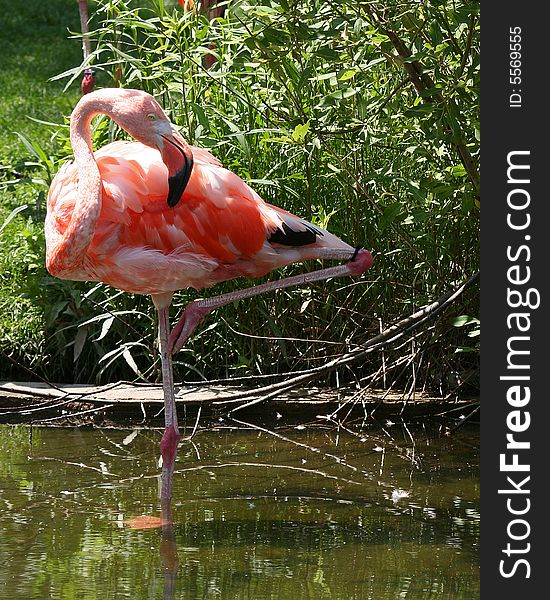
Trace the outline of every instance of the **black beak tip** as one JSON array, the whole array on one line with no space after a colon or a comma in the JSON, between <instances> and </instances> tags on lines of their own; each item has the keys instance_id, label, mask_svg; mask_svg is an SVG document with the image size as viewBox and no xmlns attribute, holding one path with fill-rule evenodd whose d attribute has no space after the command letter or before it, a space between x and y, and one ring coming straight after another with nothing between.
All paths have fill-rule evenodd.
<instances>
[{"instance_id":1,"label":"black beak tip","mask_svg":"<svg viewBox=\"0 0 550 600\"><path fill-rule=\"evenodd\" d=\"M180 178L177 176L173 176L169 178L169 190L167 198L167 203L170 208L174 208L178 203L180 199L183 192L183 188L180 183Z\"/></svg>"},{"instance_id":2,"label":"black beak tip","mask_svg":"<svg viewBox=\"0 0 550 600\"><path fill-rule=\"evenodd\" d=\"M168 180L169 188L167 199L168 206L173 209L180 200L186 188L190 178L192 170L192 162L186 161L185 166Z\"/></svg>"}]
</instances>

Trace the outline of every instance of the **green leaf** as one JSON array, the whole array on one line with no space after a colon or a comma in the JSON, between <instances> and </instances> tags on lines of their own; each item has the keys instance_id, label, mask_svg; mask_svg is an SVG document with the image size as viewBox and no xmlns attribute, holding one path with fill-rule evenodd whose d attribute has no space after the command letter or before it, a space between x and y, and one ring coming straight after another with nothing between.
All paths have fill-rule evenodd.
<instances>
[{"instance_id":1,"label":"green leaf","mask_svg":"<svg viewBox=\"0 0 550 600\"><path fill-rule=\"evenodd\" d=\"M24 136L18 132L14 132L19 138L25 146L30 153L36 158L44 163L48 163L48 158L40 146L30 141Z\"/></svg>"},{"instance_id":2,"label":"green leaf","mask_svg":"<svg viewBox=\"0 0 550 600\"><path fill-rule=\"evenodd\" d=\"M463 165L459 164L452 167L451 168L451 174L455 177L463 177L466 175L466 171Z\"/></svg>"},{"instance_id":3,"label":"green leaf","mask_svg":"<svg viewBox=\"0 0 550 600\"><path fill-rule=\"evenodd\" d=\"M123 350L122 354L127 363L137 376L143 376L138 368L136 363L128 347L127 347Z\"/></svg>"},{"instance_id":4,"label":"green leaf","mask_svg":"<svg viewBox=\"0 0 550 600\"><path fill-rule=\"evenodd\" d=\"M115 317L111 315L112 316L110 316L104 320L100 334L96 339L95 341L99 341L105 337L109 331L114 321Z\"/></svg>"},{"instance_id":5,"label":"green leaf","mask_svg":"<svg viewBox=\"0 0 550 600\"><path fill-rule=\"evenodd\" d=\"M196 117L199 123L207 130L211 129L210 128L209 120L203 108L198 104L194 102L190 102L188 103Z\"/></svg>"},{"instance_id":6,"label":"green leaf","mask_svg":"<svg viewBox=\"0 0 550 600\"><path fill-rule=\"evenodd\" d=\"M4 221L0 227L0 234L4 228L11 222L16 215L21 212L27 208L26 204L17 207L11 211L11 212L8 216Z\"/></svg>"},{"instance_id":7,"label":"green leaf","mask_svg":"<svg viewBox=\"0 0 550 600\"><path fill-rule=\"evenodd\" d=\"M309 121L304 124L300 124L296 125L292 134L292 138L297 142L303 142L309 130L310 122Z\"/></svg>"},{"instance_id":8,"label":"green leaf","mask_svg":"<svg viewBox=\"0 0 550 600\"><path fill-rule=\"evenodd\" d=\"M357 93L358 88L349 88L342 90L337 90L329 94L324 96L321 100L318 106L320 108L327 106L333 106L339 104L343 100L349 98Z\"/></svg>"},{"instance_id":9,"label":"green leaf","mask_svg":"<svg viewBox=\"0 0 550 600\"><path fill-rule=\"evenodd\" d=\"M356 69L348 69L339 75L338 79L343 82L348 80L354 77L359 71Z\"/></svg>"},{"instance_id":10,"label":"green leaf","mask_svg":"<svg viewBox=\"0 0 550 600\"><path fill-rule=\"evenodd\" d=\"M456 317L451 320L451 324L455 327L461 327L472 324L479 324L479 319L466 315L463 315Z\"/></svg>"},{"instance_id":11,"label":"green leaf","mask_svg":"<svg viewBox=\"0 0 550 600\"><path fill-rule=\"evenodd\" d=\"M310 78L310 81L323 81L329 79L336 79L337 72L331 72L329 73L324 73Z\"/></svg>"},{"instance_id":12,"label":"green leaf","mask_svg":"<svg viewBox=\"0 0 550 600\"><path fill-rule=\"evenodd\" d=\"M73 361L76 363L84 347L87 337L87 327L79 327L76 335L74 340L73 355Z\"/></svg>"},{"instance_id":13,"label":"green leaf","mask_svg":"<svg viewBox=\"0 0 550 600\"><path fill-rule=\"evenodd\" d=\"M381 230L385 229L395 221L400 214L402 210L402 204L398 201L384 207L383 213L379 221L379 226Z\"/></svg>"}]
</instances>

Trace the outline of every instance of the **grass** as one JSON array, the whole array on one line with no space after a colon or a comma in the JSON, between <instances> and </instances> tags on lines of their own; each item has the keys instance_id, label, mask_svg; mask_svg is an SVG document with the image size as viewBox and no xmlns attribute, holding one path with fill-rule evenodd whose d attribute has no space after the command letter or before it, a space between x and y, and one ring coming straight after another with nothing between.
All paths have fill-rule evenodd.
<instances>
[{"instance_id":1,"label":"grass","mask_svg":"<svg viewBox=\"0 0 550 600\"><path fill-rule=\"evenodd\" d=\"M41 222L46 186L32 181L38 174L31 157L16 132L21 134L49 152L53 152L52 129L38 124L31 118L61 124L79 96L79 90L75 88L63 93L64 82L48 82L49 78L81 61L80 41L68 39L67 29L76 30L79 25L78 9L74 0L59 0L15 2L0 0L2 23L0 30L0 94L0 227L14 208L26 206L4 229L0 235L0 348L31 368L39 362L38 354L44 348L43 307L29 295L29 287L44 274L43 264L44 244ZM21 369L12 369L5 363L0 372L0 378L12 375L26 375ZM18 181L17 185L5 185L11 181Z\"/></svg>"},{"instance_id":2,"label":"grass","mask_svg":"<svg viewBox=\"0 0 550 600\"><path fill-rule=\"evenodd\" d=\"M337 7L326 3L271 1L254 7L235 0L226 18L211 26L202 16L184 15L173 1L100 1L94 19L98 51L95 64L100 86L114 85L110 75L121 67L124 85L142 88L156 95L191 142L209 148L268 200L332 230L352 243L362 243L376 252L375 270L357 285L341 282L287 291L213 314L178 357L177 378L193 378L244 375L306 368L372 336L380 328L437 296L478 269L478 229L477 192L468 168L461 164L459 147L477 162L477 13L471 3L428 3L398 12L396 29L417 52L437 86L419 91L404 79L402 64L384 60L396 49L355 3L343 0ZM26 4L16 11L6 0L0 0L11 42L1 61L0 85L6 98L0 107L3 181L19 181L0 188L0 225L15 207L27 205L0 233L1 312L0 349L50 379L100 381L137 376L156 378L153 313L148 299L119 294L106 287L52 280L43 269L44 244L42 226L48 174L67 153L67 129L35 124L27 116L60 124L80 95L76 82L63 94L64 79L48 82L49 77L79 67L81 55L80 41L67 39L67 28L78 30L78 10L73 0ZM449 375L477 369L476 327L477 297L475 290L410 347L388 352L384 364L402 364L391 377L403 385L418 381L444 389ZM362 378L379 368L377 356L371 362L339 376L344 379ZM97 129L95 144L102 145L118 134L105 123ZM210 71L203 68L203 57L212 43L220 59ZM196 294L183 290L174 301L178 309ZM206 291L206 295L246 285L241 281ZM20 131L38 150L24 146L12 131ZM3 365L0 379L18 371ZM290 267L287 272L303 271L306 266Z\"/></svg>"},{"instance_id":3,"label":"grass","mask_svg":"<svg viewBox=\"0 0 550 600\"><path fill-rule=\"evenodd\" d=\"M30 0L15 3L8 0L0 0L0 14L2 14L0 66L0 88L2 101L0 105L0 161L4 164L18 161L25 153L15 132L31 137L40 145L47 146L51 132L46 128L37 126L29 117L59 123L64 115L69 114L79 93L76 85L70 93L63 93L64 82L47 82L50 78L62 71L80 63L82 56L80 41L68 39L67 30L77 31L79 27L78 9L73 0L49 0L45 2Z\"/></svg>"}]
</instances>

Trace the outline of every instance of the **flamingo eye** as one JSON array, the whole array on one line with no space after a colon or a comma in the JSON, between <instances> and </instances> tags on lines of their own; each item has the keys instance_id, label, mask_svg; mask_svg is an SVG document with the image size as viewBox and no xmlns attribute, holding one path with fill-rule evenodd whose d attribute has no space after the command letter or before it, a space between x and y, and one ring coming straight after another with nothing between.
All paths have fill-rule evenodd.
<instances>
[{"instance_id":1,"label":"flamingo eye","mask_svg":"<svg viewBox=\"0 0 550 600\"><path fill-rule=\"evenodd\" d=\"M150 121L153 122L157 120L157 116L155 114L151 113L149 114L148 114L146 118Z\"/></svg>"}]
</instances>

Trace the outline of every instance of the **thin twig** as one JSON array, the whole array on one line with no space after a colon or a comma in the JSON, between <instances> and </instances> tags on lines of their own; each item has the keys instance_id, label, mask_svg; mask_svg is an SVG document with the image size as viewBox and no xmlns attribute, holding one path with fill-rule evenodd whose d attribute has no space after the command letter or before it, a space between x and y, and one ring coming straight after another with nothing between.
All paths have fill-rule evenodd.
<instances>
[{"instance_id":1,"label":"thin twig","mask_svg":"<svg viewBox=\"0 0 550 600\"><path fill-rule=\"evenodd\" d=\"M333 360L302 374L287 380L260 388L239 393L223 400L213 401L213 405L228 405L242 400L248 397L257 396L254 400L231 409L230 413L258 404L310 381L322 374L326 374L340 367L365 358L370 353L385 347L406 335L411 333L428 320L433 318L458 298L464 291L478 282L480 275L478 271L456 289L443 295L432 303L424 306L407 317L388 328L382 333L375 336L363 344L361 348L342 355ZM258 394L263 397L257 398Z\"/></svg>"}]
</instances>

